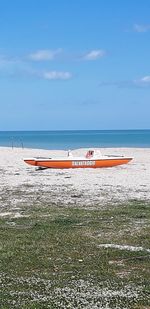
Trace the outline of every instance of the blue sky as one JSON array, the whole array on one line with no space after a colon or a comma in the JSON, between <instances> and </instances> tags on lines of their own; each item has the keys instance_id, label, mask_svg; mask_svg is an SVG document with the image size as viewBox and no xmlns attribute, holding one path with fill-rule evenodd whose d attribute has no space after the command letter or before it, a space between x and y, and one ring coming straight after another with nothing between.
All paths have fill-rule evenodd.
<instances>
[{"instance_id":1,"label":"blue sky","mask_svg":"<svg viewBox=\"0 0 150 309\"><path fill-rule=\"evenodd\" d=\"M149 0L128 0L124 1L116 0L77 0L73 1L65 0L32 0L21 1L0 0L0 130L52 130L85 129L150 129L150 4Z\"/></svg>"}]
</instances>

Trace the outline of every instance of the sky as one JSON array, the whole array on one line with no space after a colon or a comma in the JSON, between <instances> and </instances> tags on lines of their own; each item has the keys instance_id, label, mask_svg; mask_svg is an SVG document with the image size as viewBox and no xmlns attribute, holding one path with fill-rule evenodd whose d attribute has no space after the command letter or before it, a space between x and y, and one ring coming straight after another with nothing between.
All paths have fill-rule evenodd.
<instances>
[{"instance_id":1,"label":"sky","mask_svg":"<svg viewBox=\"0 0 150 309\"><path fill-rule=\"evenodd\" d=\"M18 0L0 0L0 131L7 130L56 130L141 129L150 129L150 0L128 0L124 1L116 0L31 0L22 1Z\"/></svg>"}]
</instances>

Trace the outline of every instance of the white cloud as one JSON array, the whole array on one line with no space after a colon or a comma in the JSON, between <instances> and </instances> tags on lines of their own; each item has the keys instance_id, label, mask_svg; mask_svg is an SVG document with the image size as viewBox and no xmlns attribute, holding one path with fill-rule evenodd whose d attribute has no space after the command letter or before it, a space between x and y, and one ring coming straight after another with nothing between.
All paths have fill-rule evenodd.
<instances>
[{"instance_id":1,"label":"white cloud","mask_svg":"<svg viewBox=\"0 0 150 309\"><path fill-rule=\"evenodd\" d=\"M101 58L106 55L106 52L104 50L98 49L100 50L93 50L85 54L83 57L84 60L96 60L100 58Z\"/></svg>"},{"instance_id":2,"label":"white cloud","mask_svg":"<svg viewBox=\"0 0 150 309\"><path fill-rule=\"evenodd\" d=\"M29 59L33 61L44 61L51 60L55 59L56 56L62 52L62 49L59 49L55 50L39 50L34 53L32 53L28 56L28 60Z\"/></svg>"},{"instance_id":3,"label":"white cloud","mask_svg":"<svg viewBox=\"0 0 150 309\"><path fill-rule=\"evenodd\" d=\"M134 24L133 29L135 32L141 33L150 31L150 24L144 25L138 24Z\"/></svg>"},{"instance_id":4,"label":"white cloud","mask_svg":"<svg viewBox=\"0 0 150 309\"><path fill-rule=\"evenodd\" d=\"M72 75L70 72L53 71L52 71L48 71L41 74L42 79L43 78L49 80L67 80L71 79Z\"/></svg>"},{"instance_id":5,"label":"white cloud","mask_svg":"<svg viewBox=\"0 0 150 309\"><path fill-rule=\"evenodd\" d=\"M150 76L146 76L142 78L141 81L145 83L150 83Z\"/></svg>"},{"instance_id":6,"label":"white cloud","mask_svg":"<svg viewBox=\"0 0 150 309\"><path fill-rule=\"evenodd\" d=\"M0 67L5 67L11 65L17 64L21 62L20 61L18 58L11 58L4 55L0 55Z\"/></svg>"},{"instance_id":7,"label":"white cloud","mask_svg":"<svg viewBox=\"0 0 150 309\"><path fill-rule=\"evenodd\" d=\"M18 58L14 58L8 57L4 55L0 55L0 74L3 76L14 76L17 72L22 71L22 72L26 70L27 68L27 64L26 64L19 59Z\"/></svg>"},{"instance_id":8,"label":"white cloud","mask_svg":"<svg viewBox=\"0 0 150 309\"><path fill-rule=\"evenodd\" d=\"M104 86L115 86L119 88L149 88L150 86L150 77L149 75L138 79L131 80L117 81L113 81L103 82L105 81L100 82L99 86L103 87Z\"/></svg>"},{"instance_id":9,"label":"white cloud","mask_svg":"<svg viewBox=\"0 0 150 309\"><path fill-rule=\"evenodd\" d=\"M143 77L139 79L134 80L133 82L136 86L143 87L150 87L150 76L146 76L144 77Z\"/></svg>"},{"instance_id":10,"label":"white cloud","mask_svg":"<svg viewBox=\"0 0 150 309\"><path fill-rule=\"evenodd\" d=\"M68 80L72 78L72 74L70 72L66 71L44 71L37 69L33 68L31 65L26 62L22 61L18 59L8 58L6 56L0 55L0 74L1 76L5 76L19 78L21 77L26 78L33 78L49 80Z\"/></svg>"}]
</instances>

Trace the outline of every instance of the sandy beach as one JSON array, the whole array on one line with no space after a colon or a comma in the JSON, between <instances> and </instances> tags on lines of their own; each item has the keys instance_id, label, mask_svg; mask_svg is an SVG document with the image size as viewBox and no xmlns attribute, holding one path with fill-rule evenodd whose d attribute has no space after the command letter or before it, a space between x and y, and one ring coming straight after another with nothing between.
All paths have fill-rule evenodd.
<instances>
[{"instance_id":1,"label":"sandy beach","mask_svg":"<svg viewBox=\"0 0 150 309\"><path fill-rule=\"evenodd\" d=\"M38 170L34 167L24 163L23 158L37 156L55 156L68 155L63 151L53 151L33 149L9 148L0 147L0 193L1 265L0 279L2 283L2 305L7 308L30 308L79 308L92 309L101 308L105 309L144 308L149 304L149 211L150 189L150 149L121 148L107 149L101 149L102 154L127 155L135 158L128 164L112 168L92 169L79 169L57 170L52 169ZM86 149L74 150L73 155L81 155L85 153Z\"/></svg>"},{"instance_id":2,"label":"sandy beach","mask_svg":"<svg viewBox=\"0 0 150 309\"><path fill-rule=\"evenodd\" d=\"M92 207L102 207L110 203L115 203L131 200L150 200L150 148L127 148L101 149L103 154L120 154L135 157L129 164L111 168L95 169L81 169L59 170L48 169L37 171L35 168L24 163L23 158L37 156L55 156L68 155L65 151L54 151L34 149L8 148L0 147L0 168L1 172L0 181L1 196L0 209L1 216L6 215L12 212L16 216L21 214L21 207L31 202L44 203L50 203L54 205ZM86 149L73 150L73 155L81 155L85 153Z\"/></svg>"}]
</instances>

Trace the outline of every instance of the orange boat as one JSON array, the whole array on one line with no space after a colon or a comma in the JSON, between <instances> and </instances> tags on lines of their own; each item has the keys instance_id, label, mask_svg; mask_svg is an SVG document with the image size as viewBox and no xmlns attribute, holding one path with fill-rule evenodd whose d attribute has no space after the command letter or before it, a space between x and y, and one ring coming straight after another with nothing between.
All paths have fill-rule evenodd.
<instances>
[{"instance_id":1,"label":"orange boat","mask_svg":"<svg viewBox=\"0 0 150 309\"><path fill-rule=\"evenodd\" d=\"M130 161L134 158L130 157L121 156L109 155L102 155L100 151L101 150L89 150L86 154L85 156L79 157L74 157L70 151L68 152L68 156L64 157L49 158L41 157L28 158L24 158L24 162L31 165L38 167L45 168L64 169L73 168L98 168L111 167L128 163Z\"/></svg>"}]
</instances>

